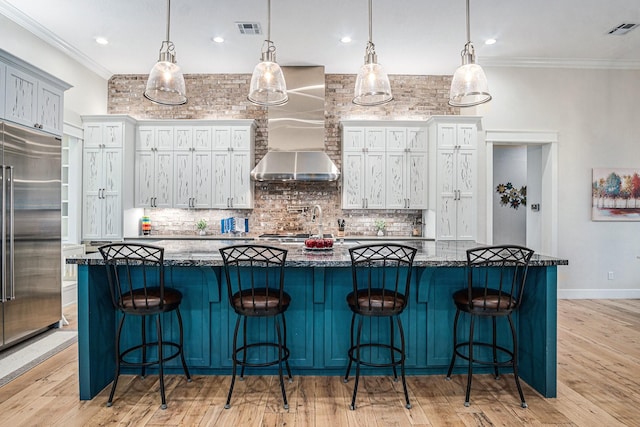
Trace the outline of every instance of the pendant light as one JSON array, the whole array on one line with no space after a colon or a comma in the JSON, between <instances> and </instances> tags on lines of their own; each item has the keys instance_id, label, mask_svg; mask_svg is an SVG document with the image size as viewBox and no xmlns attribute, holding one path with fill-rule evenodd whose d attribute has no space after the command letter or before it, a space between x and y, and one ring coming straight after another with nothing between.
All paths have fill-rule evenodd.
<instances>
[{"instance_id":1,"label":"pendant light","mask_svg":"<svg viewBox=\"0 0 640 427\"><path fill-rule=\"evenodd\" d=\"M353 103L358 105L369 106L380 105L388 102L393 99L388 76L381 65L377 63L377 56L375 52L375 46L372 41L372 0L368 0L369 18L369 38L365 52L365 64L361 67L357 76L354 94Z\"/></svg>"},{"instance_id":2,"label":"pendant light","mask_svg":"<svg viewBox=\"0 0 640 427\"><path fill-rule=\"evenodd\" d=\"M271 0L268 0L268 27L267 38L264 42L261 57L261 62L257 64L253 72L249 90L248 100L258 105L267 106L272 106L285 104L288 100L286 85L285 79L281 67L276 63L275 46L270 37L271 17Z\"/></svg>"},{"instance_id":3,"label":"pendant light","mask_svg":"<svg viewBox=\"0 0 640 427\"><path fill-rule=\"evenodd\" d=\"M467 41L461 53L462 60L462 64L456 71L453 77L450 92L449 105L456 107L468 107L478 105L487 102L493 98L489 95L487 80L484 72L480 65L475 63L475 52L474 47L470 39L470 25L469 0L466 0L466 21Z\"/></svg>"},{"instance_id":4,"label":"pendant light","mask_svg":"<svg viewBox=\"0 0 640 427\"><path fill-rule=\"evenodd\" d=\"M165 105L181 105L187 102L185 83L183 75L180 68L176 62L176 56L174 44L170 40L170 0L167 0L167 23L166 40L162 42L159 55L159 59L150 72L146 88L144 92L144 97L155 103Z\"/></svg>"}]
</instances>

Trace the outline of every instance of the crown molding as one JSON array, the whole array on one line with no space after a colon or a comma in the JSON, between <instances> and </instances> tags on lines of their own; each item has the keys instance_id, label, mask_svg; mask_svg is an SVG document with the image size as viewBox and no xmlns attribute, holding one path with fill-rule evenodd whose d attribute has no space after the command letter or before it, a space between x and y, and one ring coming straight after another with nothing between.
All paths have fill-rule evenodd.
<instances>
[{"instance_id":1,"label":"crown molding","mask_svg":"<svg viewBox=\"0 0 640 427\"><path fill-rule=\"evenodd\" d=\"M5 1L0 1L0 13L9 19L32 33L39 38L78 62L90 70L107 80L114 74L110 71L88 57L80 51L57 36L27 15Z\"/></svg>"},{"instance_id":2,"label":"crown molding","mask_svg":"<svg viewBox=\"0 0 640 427\"><path fill-rule=\"evenodd\" d=\"M640 61L636 60L613 60L591 59L576 59L554 58L526 58L528 57L516 58L481 57L476 60L480 65L488 67L512 67L535 68L572 68L595 69L640 70Z\"/></svg>"}]
</instances>

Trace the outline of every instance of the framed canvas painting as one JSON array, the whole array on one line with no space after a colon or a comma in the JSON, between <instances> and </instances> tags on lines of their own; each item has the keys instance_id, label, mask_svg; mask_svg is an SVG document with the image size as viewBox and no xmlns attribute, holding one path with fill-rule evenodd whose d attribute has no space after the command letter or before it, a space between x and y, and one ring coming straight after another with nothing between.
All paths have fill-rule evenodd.
<instances>
[{"instance_id":1,"label":"framed canvas painting","mask_svg":"<svg viewBox=\"0 0 640 427\"><path fill-rule=\"evenodd\" d=\"M592 221L640 221L640 167L635 169L627 168L594 168L592 178Z\"/></svg>"}]
</instances>

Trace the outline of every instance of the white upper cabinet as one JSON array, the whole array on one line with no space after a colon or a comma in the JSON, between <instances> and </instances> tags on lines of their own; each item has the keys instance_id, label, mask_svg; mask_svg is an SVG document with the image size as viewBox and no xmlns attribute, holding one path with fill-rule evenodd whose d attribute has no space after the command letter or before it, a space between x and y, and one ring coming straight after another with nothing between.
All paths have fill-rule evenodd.
<instances>
[{"instance_id":1,"label":"white upper cabinet","mask_svg":"<svg viewBox=\"0 0 640 427\"><path fill-rule=\"evenodd\" d=\"M342 122L343 154L342 174L343 180L342 209L424 209L427 205L427 183L428 173L427 164L428 144L426 128L421 123L401 122L360 121L356 122Z\"/></svg>"},{"instance_id":2,"label":"white upper cabinet","mask_svg":"<svg viewBox=\"0 0 640 427\"><path fill-rule=\"evenodd\" d=\"M173 206L177 208L212 208L212 158L211 154L212 142L212 128L208 126L175 126L174 155L174 201Z\"/></svg>"},{"instance_id":3,"label":"white upper cabinet","mask_svg":"<svg viewBox=\"0 0 640 427\"><path fill-rule=\"evenodd\" d=\"M253 125L248 123L247 125L226 127L220 126L214 127L213 158L213 207L225 209L229 208L244 209L253 208L254 185L250 178L250 172L253 167L254 151Z\"/></svg>"},{"instance_id":4,"label":"white upper cabinet","mask_svg":"<svg viewBox=\"0 0 640 427\"><path fill-rule=\"evenodd\" d=\"M170 126L139 125L137 131L135 161L135 207L173 207L173 169L174 155L173 151L174 141L174 128Z\"/></svg>"},{"instance_id":5,"label":"white upper cabinet","mask_svg":"<svg viewBox=\"0 0 640 427\"><path fill-rule=\"evenodd\" d=\"M435 237L439 240L476 240L477 206L477 137L480 126L480 118L459 116L453 117L442 116L429 119L429 136L434 146L434 161L433 166L436 170L433 188L435 211Z\"/></svg>"},{"instance_id":6,"label":"white upper cabinet","mask_svg":"<svg viewBox=\"0 0 640 427\"><path fill-rule=\"evenodd\" d=\"M64 93L70 86L56 78L20 60L5 52L0 49L0 87L5 88L0 93L0 118L30 127L34 127L59 136L63 134L63 109Z\"/></svg>"},{"instance_id":7,"label":"white upper cabinet","mask_svg":"<svg viewBox=\"0 0 640 427\"><path fill-rule=\"evenodd\" d=\"M125 222L125 211L127 215L132 207L133 193L130 182L133 177L133 165L134 121L128 116L83 116L84 130L83 171L83 192L82 239L114 240L123 238L125 225L134 227L130 218Z\"/></svg>"}]
</instances>

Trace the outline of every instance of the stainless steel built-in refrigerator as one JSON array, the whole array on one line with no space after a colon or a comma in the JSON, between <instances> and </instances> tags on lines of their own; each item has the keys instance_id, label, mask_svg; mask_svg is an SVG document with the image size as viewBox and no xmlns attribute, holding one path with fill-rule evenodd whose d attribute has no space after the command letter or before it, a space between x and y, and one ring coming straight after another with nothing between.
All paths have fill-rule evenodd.
<instances>
[{"instance_id":1,"label":"stainless steel built-in refrigerator","mask_svg":"<svg viewBox=\"0 0 640 427\"><path fill-rule=\"evenodd\" d=\"M2 212L0 224L0 350L17 343L59 322L62 316L61 309L61 139L36 130L7 124L0 121L0 204Z\"/></svg>"}]
</instances>

